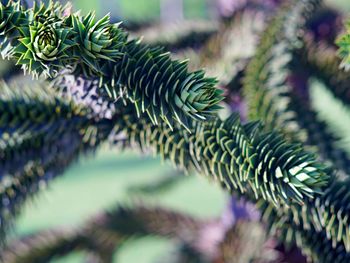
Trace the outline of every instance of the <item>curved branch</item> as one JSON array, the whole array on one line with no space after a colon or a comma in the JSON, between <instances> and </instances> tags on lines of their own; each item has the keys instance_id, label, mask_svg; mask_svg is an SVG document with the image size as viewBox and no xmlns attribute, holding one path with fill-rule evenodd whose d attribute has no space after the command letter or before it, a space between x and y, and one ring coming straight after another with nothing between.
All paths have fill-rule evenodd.
<instances>
[{"instance_id":1,"label":"curved branch","mask_svg":"<svg viewBox=\"0 0 350 263\"><path fill-rule=\"evenodd\" d=\"M202 124L194 122L190 135L182 129L171 129L164 125L154 126L143 119L138 119L132 109L125 108L126 112L123 112L114 129L116 135L123 132L129 144L135 144L144 150L151 149L165 159L169 159L176 166L184 170L194 169L217 180L231 191L236 189L243 193L250 189L254 191L256 198L263 198L276 204L280 203L291 203L296 202L303 203L304 199L311 198L322 192L322 188L327 184L329 170L315 160L313 156L303 151L299 145L286 143L282 136L275 132L269 133L262 132L259 123L248 123L242 127L238 116L234 114L224 122L219 119Z\"/></svg>"},{"instance_id":2,"label":"curved branch","mask_svg":"<svg viewBox=\"0 0 350 263\"><path fill-rule=\"evenodd\" d=\"M47 7L43 5L24 10L16 1L9 1L9 5L0 5L1 23L0 34L8 37L9 44L1 48L6 57L15 59L24 69L36 75L44 74L50 76L55 76L61 70L65 68L71 68L75 75L82 73L89 76L100 78L100 85L107 89L111 97L121 96L134 104L139 114L146 113L155 125L162 119L171 126L176 122L186 125L189 119L203 120L213 115L218 108L217 104L222 100L221 91L215 87L216 80L211 78L205 78L203 71L188 72L187 62L182 62L171 60L170 55L159 48L151 48L136 40L128 40L127 34L119 28L119 24L111 24L108 15L97 21L93 13L83 16L76 14L65 16L64 8L58 4L52 4Z\"/></svg>"}]
</instances>

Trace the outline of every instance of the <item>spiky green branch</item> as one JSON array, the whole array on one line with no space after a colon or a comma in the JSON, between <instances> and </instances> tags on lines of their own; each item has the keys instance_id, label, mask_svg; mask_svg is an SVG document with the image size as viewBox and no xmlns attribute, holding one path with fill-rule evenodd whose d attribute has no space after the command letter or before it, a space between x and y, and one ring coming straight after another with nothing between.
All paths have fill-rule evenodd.
<instances>
[{"instance_id":1,"label":"spiky green branch","mask_svg":"<svg viewBox=\"0 0 350 263\"><path fill-rule=\"evenodd\" d=\"M302 139L306 144L316 149L320 155L320 157L326 161L330 161L336 168L346 174L350 174L350 158L348 153L339 147L340 138L336 136L327 123L321 120L309 102L303 98L302 94L293 94L291 97L291 102L289 107L295 115L295 119L300 129L299 133L304 132L306 136ZM347 102L347 86L349 79L346 73L339 70L339 61L336 56L335 51L331 47L326 48L325 43L321 44L316 44L307 34L303 40L304 45L302 49L295 50L294 55L292 70L296 67L304 73L308 74L310 78L315 78L323 82L336 98L340 99L346 106ZM306 89L303 93L309 94L311 84L309 79Z\"/></svg>"},{"instance_id":2,"label":"spiky green branch","mask_svg":"<svg viewBox=\"0 0 350 263\"><path fill-rule=\"evenodd\" d=\"M303 71L303 76L297 74L300 69L300 60L305 60L304 54L299 54L300 50L296 50L297 55L293 53L293 58L285 67L281 66L283 72L288 71L283 82L277 84L283 83L283 88L288 87L287 95L284 91L279 98L275 98L272 90L270 95L273 100L278 102L280 99L288 102L284 109L278 112L280 118L285 117L282 127L286 126L290 136L296 137L308 147L312 151L316 150L322 159L330 163L334 164L336 168L341 170L345 173L350 173L349 167L350 161L348 154L337 146L338 138L332 133L327 124L319 119L318 115L306 102L308 101L309 85L307 82L310 74L310 69L306 67ZM229 103L233 104L230 95L241 93L242 79L246 69L246 65L253 55L257 47L259 48L255 35L264 28L263 23L264 19L261 18L261 12L248 9L243 11L232 18L227 23L217 35L211 39L201 55L208 64L209 70L213 67L215 71L217 63L222 70L217 70L216 74L220 76L224 72L232 77L230 83L225 83L228 77L224 76L219 80L229 86L230 91L226 99ZM333 72L329 73L324 68L325 74L323 77L328 83L341 74L337 69L338 65L337 63ZM310 55L319 60L324 59L324 55L319 52L317 55L310 49ZM265 114L257 109L254 119L259 118L264 118ZM340 90L347 85L345 80L341 85L333 85L334 89ZM245 115L245 108L243 104L238 102L239 107ZM295 84L292 82L293 77L302 81ZM258 90L257 85L261 85L261 83L254 83L254 89ZM277 92L282 89L277 85L274 89ZM252 97L252 91L247 91L248 97ZM276 71L276 78L280 77L280 71ZM251 52L244 53L241 51L244 48ZM248 101L248 108L255 102ZM342 92L343 99L346 99L345 92ZM293 130L293 136L288 130ZM262 15L267 16L265 12ZM306 79L302 78L306 75ZM305 84L301 83L305 80ZM270 86L269 82L266 86ZM271 127L275 127L272 123ZM229 68L224 70L225 67Z\"/></svg>"},{"instance_id":3,"label":"spiky green branch","mask_svg":"<svg viewBox=\"0 0 350 263\"><path fill-rule=\"evenodd\" d=\"M9 1L9 4L5 6L1 4L0 9L2 30L0 34L5 36L10 44L3 47L2 50L5 57L12 58L27 71L35 75L55 76L61 69L68 68L73 69L75 76L79 72L95 77L100 78L101 86L108 90L110 96L115 97L120 96L132 102L139 113L146 113L155 124L163 120L171 126L176 121L186 126L189 118L202 120L212 115L218 108L217 103L222 99L220 90L215 89L215 79L205 78L204 71L188 72L186 62L173 61L168 53L164 52L162 48L151 48L136 40L128 40L127 34L116 24L110 24L108 15L97 21L93 12L83 17L78 14L64 15L64 8L58 4L51 4L47 7L43 5L36 5L32 8L25 10L15 1Z\"/></svg>"},{"instance_id":4,"label":"spiky green branch","mask_svg":"<svg viewBox=\"0 0 350 263\"><path fill-rule=\"evenodd\" d=\"M189 134L181 128L173 131L165 125L154 126L144 118L138 119L137 115L132 107L116 107L116 114L117 114L115 131L117 134L122 131L126 132L129 142L136 141L142 147L147 148L150 146L159 150L164 158L168 158L178 164L184 164L181 168L186 169L197 168L196 164L202 165L198 171L206 171L207 174L220 179L229 186L235 184L233 177L245 177L244 173L252 169L257 170L257 166L249 168L249 162L243 160L238 169L230 174L223 174L222 170L226 169L239 160L239 155L246 152L254 156L254 150L250 148L249 143L260 149L264 149L268 143L270 138L274 137L275 148L279 148L283 153L287 148L290 155L284 156L285 161L294 156L296 160L300 157L299 161L303 160L302 155L298 155L300 149L293 146L289 147L281 141L281 138L272 134L268 135L263 133L259 135L259 123L250 123L243 127L240 126L239 119L235 117L225 123L218 120L216 122L205 124L194 123L193 132ZM244 192L249 184L249 179L245 182L241 182L235 183L241 186ZM225 133L235 136L232 140L224 137ZM256 160L263 160L264 150ZM312 168L303 167L312 175ZM204 158L200 157L201 152L206 153ZM273 164L273 149L270 157ZM273 166L267 158L265 162ZM229 145L234 146L231 150L227 148ZM228 158L220 159L225 154ZM263 170L260 175L266 174ZM239 145L243 146L246 144L241 150ZM324 176L328 171L324 170ZM236 172L242 171L241 175ZM234 139L239 140L234 143ZM289 160L293 163L293 158ZM185 165L185 161L190 162ZM260 144L261 139L264 143ZM235 134L234 130L238 130ZM223 163L226 159L227 163ZM180 139L183 141L176 141Z\"/></svg>"},{"instance_id":5,"label":"spiky green branch","mask_svg":"<svg viewBox=\"0 0 350 263\"><path fill-rule=\"evenodd\" d=\"M303 135L300 131L303 127L303 123L298 120L304 118L305 113L293 105L292 87L288 83L287 78L292 57L293 50L297 49L300 42L298 38L303 25L303 21L307 18L319 1L299 1L296 3L291 3L289 7L285 7L276 18L272 20L262 38L261 43L256 55L252 60L248 67L245 82L245 91L249 106L250 114L250 118L259 118L265 121L267 129L271 129L275 127L280 127L285 134L289 134L292 140L307 141L309 136L313 138L314 134L308 132L307 136ZM279 211L285 216L291 220L300 224L305 223L303 229L306 235L310 225L319 232L323 231L327 232L327 238L332 240L349 250L349 244L347 231L349 211L344 210L340 195L347 199L348 192L338 189L342 182L332 184L326 188L326 194L321 197L314 200L309 200L301 207L292 206L283 208L270 208L275 211ZM304 233L300 230L301 235ZM301 109L305 110L305 106ZM332 178L333 181L337 179Z\"/></svg>"},{"instance_id":6,"label":"spiky green branch","mask_svg":"<svg viewBox=\"0 0 350 263\"><path fill-rule=\"evenodd\" d=\"M71 101L62 99L51 89L46 88L43 83L40 88L30 87L8 87L3 82L0 88L1 92L0 99L0 114L1 118L0 127L1 138L0 143L1 168L0 175L0 223L1 239L5 238L4 233L21 206L26 200L39 190L39 188L61 173L82 154L93 151L102 141L106 140L109 133L113 126L111 120L97 120L90 118L89 109L80 105L78 106Z\"/></svg>"},{"instance_id":7,"label":"spiky green branch","mask_svg":"<svg viewBox=\"0 0 350 263\"><path fill-rule=\"evenodd\" d=\"M315 262L326 263L331 262L344 263L350 261L350 254L348 249L340 242L334 242L329 239L329 235L323 230L318 229L315 226L304 221L299 222L294 218L286 216L283 210L277 210L273 207L265 202L260 202L259 207L264 211L263 218L268 223L272 233L277 235L285 242L292 244L296 243L302 249L303 253L307 256L310 262Z\"/></svg>"},{"instance_id":8,"label":"spiky green branch","mask_svg":"<svg viewBox=\"0 0 350 263\"><path fill-rule=\"evenodd\" d=\"M300 207L294 206L289 207L285 206L281 206L276 209L270 205L261 202L264 213L277 213L286 220L293 223L294 226L298 227L300 232L304 231L307 232L312 228L316 235L322 233L327 236L327 238L333 246L338 245L344 247L345 254L349 253L350 249L349 230L350 232L350 222L348 218L350 213L350 210L346 208L349 199L348 188L350 183L350 179L343 182L333 182L326 191L324 195L316 198L314 201L306 202L304 206ZM272 229L278 229L282 227L279 221L270 220L272 225Z\"/></svg>"},{"instance_id":9,"label":"spiky green branch","mask_svg":"<svg viewBox=\"0 0 350 263\"><path fill-rule=\"evenodd\" d=\"M338 38L337 43L337 44L339 48L338 52L340 57L342 58L342 63L339 65L341 66L348 70L350 65L350 24L349 21L346 25L346 32L344 33Z\"/></svg>"},{"instance_id":10,"label":"spiky green branch","mask_svg":"<svg viewBox=\"0 0 350 263\"><path fill-rule=\"evenodd\" d=\"M349 210L344 208L349 201L349 195L347 190L350 183L349 179L343 182L333 182L325 194L310 202L306 202L303 206L280 206L276 208L276 206L262 199L257 201L257 208L261 211L263 221L267 223L267 228L271 234L278 238L289 247L296 244L309 259L312 262L347 262L350 256L349 247L349 222L348 220ZM247 200L254 201L254 193L248 192L244 195Z\"/></svg>"},{"instance_id":11,"label":"spiky green branch","mask_svg":"<svg viewBox=\"0 0 350 263\"><path fill-rule=\"evenodd\" d=\"M243 193L248 189L252 189L257 198L263 198L277 204L295 202L303 203L305 198L317 195L327 183L329 171L322 165L316 162L314 156L304 152L300 146L286 143L279 133L263 133L259 123L248 123L242 127L239 117L235 114L223 122L219 119L202 124L194 122L190 134L180 128L172 130L165 125L154 126L143 119L138 119L131 108L125 110L115 127L115 133L125 132L129 143L135 143L142 149L151 148L165 159L169 159L176 166L184 170L194 169L217 180L231 190L236 189Z\"/></svg>"},{"instance_id":12,"label":"spiky green branch","mask_svg":"<svg viewBox=\"0 0 350 263\"><path fill-rule=\"evenodd\" d=\"M285 7L269 25L267 30L263 35L260 46L258 46L257 53L249 64L245 72L244 87L244 91L248 106L248 114L250 119L260 119L264 121L267 129L273 129L276 127L280 127L284 133L293 141L301 142L312 151L316 150L322 159L333 164L345 173L350 173L349 165L350 159L347 153L336 146L338 139L332 133L326 123L320 120L317 114L308 103L307 97L309 84L307 82L305 87L299 87L293 83L292 78L300 64L300 60L305 59L298 43L301 43L302 39L298 35L300 30L304 28L304 22L309 16L300 9L304 1L300 1L297 6ZM323 77L329 81L337 76L337 73L333 76L328 75ZM294 24L293 19L298 20L298 22ZM320 53L314 57L322 57ZM346 81L341 86L345 86ZM343 89L339 86L338 90ZM309 72L306 70L302 73Z\"/></svg>"},{"instance_id":13,"label":"spiky green branch","mask_svg":"<svg viewBox=\"0 0 350 263\"><path fill-rule=\"evenodd\" d=\"M255 56L249 64L246 72L246 76L244 82L244 92L247 100L250 119L260 119L264 121L267 129L272 129L279 126L285 134L289 134L293 138L297 137L297 139L302 140L298 135L299 127L294 119L295 115L290 108L292 87L287 82L290 64L292 60L292 51L296 48L299 41L297 32L303 28L303 22L320 1L308 1L304 0L297 3L293 1L288 6L283 8L269 24L263 35L258 49Z\"/></svg>"},{"instance_id":14,"label":"spiky green branch","mask_svg":"<svg viewBox=\"0 0 350 263\"><path fill-rule=\"evenodd\" d=\"M311 105L303 100L304 99L296 94L292 94L290 98L291 102L289 109L292 111L295 116L289 120L292 125L293 121L299 128L298 135L302 135L298 138L304 143L305 148L318 153L320 159L329 163L340 172L342 176L350 174L350 158L347 152L339 147L340 138L336 136L326 122L320 119L320 118L314 109L312 109Z\"/></svg>"},{"instance_id":15,"label":"spiky green branch","mask_svg":"<svg viewBox=\"0 0 350 263\"><path fill-rule=\"evenodd\" d=\"M124 131L129 142L135 142L142 148L150 147L183 169L195 169L216 179L230 189L237 189L244 194L253 194L254 198L263 198L277 206L291 205L293 213L299 209L311 209L316 199L320 201L321 207L330 218L326 218L324 227L329 228L330 237L338 241L337 234L344 243L343 221L347 225L347 211L342 214L341 208L336 207L341 215L333 227L334 205L337 201L333 198L338 192L333 187L327 196L331 201L318 198L327 183L329 170L317 162L314 157L306 153L297 145L288 143L277 133L263 132L258 123L249 123L242 127L236 115L222 122L219 118L204 124L187 119L191 117L198 120L210 115L215 108L220 96L218 91L214 88L214 80L204 78L203 72L188 73L186 64L171 60L168 54L157 48L152 49L135 41L128 41L126 34L115 25L111 25L107 16L97 21L92 13L82 17L76 14L64 18L61 6L53 5L48 8L36 5L33 9L24 10L18 5L11 1L8 6L1 6L3 35L8 37L2 50L5 55L15 58L26 69L36 74L40 73L53 75L65 67L71 67L73 74L83 73L99 80L112 97L120 96L137 108L135 112L131 107L118 107L121 117L115 120L117 133ZM305 14L304 7L309 13L311 9L308 1L301 1L292 6L291 10L286 8L274 21L269 28L256 57L249 68L246 82L253 102L252 111L257 110L262 118L266 121L268 131L273 127L285 127L285 131L292 129L292 138L296 133L296 129L290 121L290 109L286 106L290 102L289 91L285 84L286 71L292 49L297 40L296 33L299 29ZM185 132L176 122L186 126L192 133ZM316 228L318 222L311 220L311 224ZM319 1L310 1L311 6ZM304 205L293 204L295 201Z\"/></svg>"}]
</instances>

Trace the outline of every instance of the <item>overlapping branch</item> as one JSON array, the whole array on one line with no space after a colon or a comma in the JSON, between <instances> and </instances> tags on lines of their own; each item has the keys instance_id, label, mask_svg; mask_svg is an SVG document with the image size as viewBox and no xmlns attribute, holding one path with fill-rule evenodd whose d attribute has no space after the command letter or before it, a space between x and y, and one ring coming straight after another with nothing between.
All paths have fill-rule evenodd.
<instances>
[{"instance_id":1,"label":"overlapping branch","mask_svg":"<svg viewBox=\"0 0 350 263\"><path fill-rule=\"evenodd\" d=\"M23 87L17 86L7 87L5 83L1 83L0 114L1 118L0 129L1 138L0 143L0 201L0 220L1 240L5 237L3 231L6 231L13 217L19 210L24 202L57 175L62 174L65 169L82 154L92 152L102 141L106 140L109 133L113 126L109 120L96 120L90 117L89 109L81 105L76 105L70 100L60 98L54 90L45 87L45 83L37 87Z\"/></svg>"},{"instance_id":2,"label":"overlapping branch","mask_svg":"<svg viewBox=\"0 0 350 263\"><path fill-rule=\"evenodd\" d=\"M245 93L248 101L251 118L259 118L264 120L268 129L278 127L294 141L308 142L315 136L310 128L301 121L307 116L313 116L313 112L304 107L299 108L301 103L296 103L293 93L292 85L288 82L293 50L299 48L300 41L298 37L305 21L319 1L300 1L287 7L271 22L263 36L256 55L253 59L248 68L245 81ZM310 228L317 235L321 234L332 240L335 246L343 246L340 258L346 257L350 248L348 239L349 223L348 219L349 213L343 205L343 198L347 198L348 192L340 186L348 184L344 182L338 182L334 176L332 182L326 189L324 195L308 201L301 207L292 206L288 207L281 206L276 209L269 205L268 211L274 211L299 227L299 236L310 235ZM325 245L333 243L325 241L324 249L328 251L333 249ZM308 134L299 133L305 127ZM294 231L286 225L287 233ZM278 229L283 225L275 224ZM310 125L318 121L313 119ZM276 221L274 217L271 221Z\"/></svg>"},{"instance_id":3,"label":"overlapping branch","mask_svg":"<svg viewBox=\"0 0 350 263\"><path fill-rule=\"evenodd\" d=\"M266 232L260 223L252 221L238 221L231 227L224 224L220 218L209 220L201 220L186 214L175 212L159 207L146 207L142 205L132 207L120 206L110 211L100 214L77 229L43 231L14 242L6 248L3 254L3 260L7 263L25 262L30 263L47 262L58 257L61 257L76 251L83 251L91 254L101 262L110 262L114 253L127 239L149 236L157 236L173 240L180 244L180 248L176 254L176 262L191 262L191 260L203 262L214 262L218 260L229 263L234 259L238 262L246 262L245 260L261 259L273 256L272 249L267 253L260 254L266 241ZM212 227L222 232L222 235L213 237L209 232ZM245 254L240 252L243 247L247 250ZM235 250L231 247L235 243ZM244 210L245 206L240 208Z\"/></svg>"}]
</instances>

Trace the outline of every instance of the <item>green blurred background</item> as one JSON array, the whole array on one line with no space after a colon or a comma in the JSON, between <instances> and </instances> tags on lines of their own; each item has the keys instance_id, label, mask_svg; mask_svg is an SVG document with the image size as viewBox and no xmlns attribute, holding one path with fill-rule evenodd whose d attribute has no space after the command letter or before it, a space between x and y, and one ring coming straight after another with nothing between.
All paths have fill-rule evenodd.
<instances>
[{"instance_id":1,"label":"green blurred background","mask_svg":"<svg viewBox=\"0 0 350 263\"><path fill-rule=\"evenodd\" d=\"M28 203L17 221L15 235L25 235L39 230L57 226L72 226L77 225L99 211L110 208L119 203L132 203L132 201L141 201L147 204L162 205L203 217L219 216L225 208L228 196L223 193L216 184L210 184L205 178L196 176L189 176L179 182L168 191L145 197L145 196L130 195L127 190L131 186L135 186L145 183L153 182L173 172L173 168L167 163L163 163L157 158L142 156L136 152L123 152L109 149L107 146L92 156L88 156L70 168L65 175L51 183L49 187L36 196L33 201ZM75 9L82 9L83 13L93 10L100 16L107 12L128 19L157 20L160 15L160 0L121 0L117 1L107 0L77 0L72 2ZM115 259L120 263L133 262L159 262L159 258L171 252L172 244L168 241L151 237L136 241L130 241L121 248ZM334 101L322 86L315 83L312 91L314 103L324 118L334 124L335 132L339 134L350 134L350 120L338 120L333 116L339 116L345 109ZM206 18L210 16L207 10L205 0L184 0L184 18ZM75 254L54 262L59 263L80 263L83 255ZM350 6L347 0L330 0L331 3L345 6L349 10ZM341 145L350 151L349 142L344 140Z\"/></svg>"},{"instance_id":2,"label":"green blurred background","mask_svg":"<svg viewBox=\"0 0 350 263\"><path fill-rule=\"evenodd\" d=\"M87 0L71 0L74 4L75 9L80 9L84 12L87 12L91 10L96 10L97 14L102 15L106 13L111 12L111 14L118 14L127 19L130 18L134 20L137 19L141 19L141 20L158 18L160 15L160 4L162 0ZM215 0L182 0L184 8L184 12L185 18L206 18L210 17L210 12L207 7ZM350 10L349 0L325 0L333 5L341 6L344 9Z\"/></svg>"}]
</instances>

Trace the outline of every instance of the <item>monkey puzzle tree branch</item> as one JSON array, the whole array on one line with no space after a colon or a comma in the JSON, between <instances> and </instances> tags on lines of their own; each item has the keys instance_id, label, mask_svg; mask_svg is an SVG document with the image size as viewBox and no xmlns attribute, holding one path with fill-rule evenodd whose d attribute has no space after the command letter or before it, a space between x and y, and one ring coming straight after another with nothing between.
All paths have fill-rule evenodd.
<instances>
[{"instance_id":1,"label":"monkey puzzle tree branch","mask_svg":"<svg viewBox=\"0 0 350 263\"><path fill-rule=\"evenodd\" d=\"M63 145L64 143L62 134L71 134L73 139L74 136L82 136L81 130L86 129L95 122L88 117L88 109L75 105L68 100L62 100L53 91L46 88L45 83L35 87L8 87L5 83L1 83L0 88L1 92L0 99L0 131L1 137L0 152L2 168L1 173L13 172L12 168L19 169L21 165L34 157L48 158L45 152L50 152L48 149L53 141L60 141Z\"/></svg>"},{"instance_id":2,"label":"monkey puzzle tree branch","mask_svg":"<svg viewBox=\"0 0 350 263\"><path fill-rule=\"evenodd\" d=\"M283 8L270 23L262 36L260 44L256 54L249 64L246 72L246 76L244 80L244 91L248 106L250 119L260 119L264 121L267 129L272 129L279 126L285 134L289 134L292 138L296 136L299 128L294 119L295 115L290 109L292 88L287 81L290 72L289 67L292 60L292 52L298 42L298 31L303 28L303 22L319 1L308 1L304 0L297 3L293 2Z\"/></svg>"},{"instance_id":3,"label":"monkey puzzle tree branch","mask_svg":"<svg viewBox=\"0 0 350 263\"><path fill-rule=\"evenodd\" d=\"M219 79L221 84L226 86L227 92L225 101L229 104L234 111L240 111L243 117L245 117L246 107L239 94L242 93L243 77L245 74L247 64L254 55L255 51L259 47L257 34L265 28L263 25L267 17L272 16L267 12L263 12L248 8L247 10L244 9L224 24L218 34L213 37L203 49L201 55L211 72L213 67L216 75L221 76ZM287 68L291 70L285 77L285 86L290 86L291 95L281 96L283 100L290 100L284 113L287 118L282 125L294 130L294 134L300 134L297 138L313 151L316 149L322 159L335 165L337 169L341 169L344 173L350 173L349 167L350 161L348 154L337 146L338 139L331 131L326 123L320 120L316 113L310 106L303 102L308 100L308 83L309 73L307 69L300 74L296 74L299 69L294 66L295 61L301 58L293 53L293 67ZM313 17L312 19L307 21L309 28L307 28L317 35L317 29L325 25ZM321 15L326 15L333 10L325 9L321 11ZM226 83L229 80L227 75L231 77L230 82ZM215 64L219 65L216 71ZM249 50L243 53L242 50ZM316 16L320 16L317 12ZM320 53L318 57L322 57Z\"/></svg>"},{"instance_id":4,"label":"monkey puzzle tree branch","mask_svg":"<svg viewBox=\"0 0 350 263\"><path fill-rule=\"evenodd\" d=\"M61 127L60 119L72 124L72 130L77 132L80 139L70 155L56 159L61 162L46 161L37 157L32 160L33 167L10 173L10 179L1 178L3 204L13 207L18 197L31 193L32 181L36 183L48 173L50 178L58 168L65 167L85 143L98 142L106 138L113 124L115 133L124 135L123 142L139 145L142 149L150 148L183 170L194 169L215 179L231 191L236 190L252 199L258 199L266 204L267 211L278 212L290 222L285 226L288 231L299 231L300 237L309 240L310 230L318 236L325 236L340 248L337 252L341 256L347 257L349 229L348 192L338 180L328 185L329 178L334 179L333 171L317 161L316 157L304 151L299 144L287 142L279 133L271 131L279 127L294 140L303 142L299 128L303 126L294 118L300 118L293 109L291 86L286 82L289 72L288 67L295 49L300 43L299 35L305 20L314 11L320 0L300 0L287 5L269 25L262 39L256 55L249 64L245 81L245 90L250 107L250 117L265 120L265 129L257 121L242 125L236 114L223 121L219 117L204 123L198 122L213 115L221 98L221 92L215 88L216 80L205 78L202 71L188 72L187 63L172 60L161 48L151 48L135 40L128 40L127 34L116 25L110 24L108 15L97 21L92 13L85 16L74 14L66 16L63 8L58 4L47 7L35 5L32 9L23 9L15 0L0 6L0 21L1 51L3 56L15 59L25 70L35 75L44 75L54 77L66 67L76 77L82 74L93 79L97 78L111 98L122 97L126 106L116 101L113 114L93 112L93 108L100 105L81 99L82 104L91 110L86 116L88 125L71 122L71 117L64 112L55 112L56 100L47 107L35 108L43 104L28 103L31 113L22 113L25 102L4 104L5 134L9 133L12 137L5 136L5 148L9 147L9 157L18 151L9 140L16 138L16 132L11 130L13 123L20 136L14 143L25 149L36 145L27 134L33 133L36 139L45 138L45 129L52 130L55 125ZM100 137L98 127L101 119L108 123L105 133ZM54 113L50 121L50 114L42 114L42 110L47 108ZM31 125L22 127L20 123L28 118ZM94 89L81 87L90 96ZM329 251L329 240L324 240L325 251ZM128 219L127 223L135 219L123 214L123 220ZM172 233L169 224L162 234ZM121 221L124 231L129 229ZM278 223L279 218L274 216L273 221ZM90 125L94 127L94 132L90 132ZM312 252L317 252L316 247L312 247ZM37 149L46 150L37 145ZM7 119L13 120L9 125ZM102 233L107 229L99 229Z\"/></svg>"},{"instance_id":5,"label":"monkey puzzle tree branch","mask_svg":"<svg viewBox=\"0 0 350 263\"><path fill-rule=\"evenodd\" d=\"M93 151L100 143L106 139L113 126L110 120L96 120L89 117L89 109L80 105L78 106L70 100L60 98L54 90L46 88L42 83L40 88L30 87L8 87L3 82L0 88L1 92L0 99L0 169L0 220L1 240L5 237L4 233L7 229L13 217L24 202L52 179L63 172L66 168L82 154Z\"/></svg>"},{"instance_id":6,"label":"monkey puzzle tree branch","mask_svg":"<svg viewBox=\"0 0 350 263\"><path fill-rule=\"evenodd\" d=\"M330 162L346 173L350 173L349 167L350 159L347 153L339 148L336 144L338 139L333 134L325 122L321 121L315 112L308 103L308 76L304 81L302 76L298 75L300 56L295 54L301 51L298 43L303 40L297 38L299 28L303 29L303 22L309 17L304 14L285 15L285 20L283 13L290 9L284 6L284 11L282 10L268 27L261 40L262 44L258 45L257 54L247 66L244 83L244 91L248 106L248 114L250 119L260 119L264 121L267 128L271 128L280 127L285 134L293 141L301 142L312 149L317 151L322 159ZM301 16L298 26L289 20L296 16ZM321 54L315 55L318 58L323 56ZM307 68L303 73L310 73ZM289 31L294 33L285 35ZM299 79L306 83L299 83ZM296 82L293 78L297 78Z\"/></svg>"},{"instance_id":7,"label":"monkey puzzle tree branch","mask_svg":"<svg viewBox=\"0 0 350 263\"><path fill-rule=\"evenodd\" d=\"M262 201L259 205L261 210L264 211L263 220L269 224L269 228L273 234L277 234L283 241L289 244L296 244L301 248L303 253L308 257L310 261L323 263L334 262L338 263L347 262L350 260L350 255L349 251L342 242L335 242L329 239L329 236L326 231L322 229L317 229L314 224L309 224L304 221L298 222L296 216L295 218L285 215L285 210L276 210L273 206Z\"/></svg>"},{"instance_id":8,"label":"monkey puzzle tree branch","mask_svg":"<svg viewBox=\"0 0 350 263\"><path fill-rule=\"evenodd\" d=\"M253 58L247 70L245 82L245 91L249 106L250 112L250 118L259 118L265 121L267 128L281 127L284 134L289 134L292 139L298 141L305 141L311 133L304 137L300 131L302 127L297 118L303 119L304 111L300 114L296 114L297 110L290 105L293 105L292 86L288 84L287 79L291 59L293 51L298 47L300 31L303 27L303 22L312 12L319 1L298 1L283 8L281 12L271 21L262 37L261 43L257 51L257 55ZM282 210L283 205L274 209L274 211L280 211L285 216L299 223L305 219L305 235L310 225L319 232L323 231L327 232L327 238L332 240L349 250L349 246L347 230L349 225L348 221L349 213L343 205L341 197L347 198L349 191L340 190L339 187L343 182L337 182L335 177L332 177L335 182L326 187L325 194L314 199L306 201L304 205L300 207L294 206L286 207Z\"/></svg>"},{"instance_id":9,"label":"monkey puzzle tree branch","mask_svg":"<svg viewBox=\"0 0 350 263\"><path fill-rule=\"evenodd\" d=\"M270 133L262 132L260 123L249 123L242 126L238 116L234 114L224 122L218 118L211 122L202 123L194 122L190 134L180 128L172 130L165 125L154 126L143 118L137 119L135 112L129 106L129 112L120 113L121 117L116 124L115 129L116 134L124 133L129 143L138 145L142 150L152 149L156 153L160 154L164 159L169 159L176 166L184 170L194 169L217 180L231 190L236 189L243 193L249 189L253 190L257 198L263 198L276 204L296 202L303 203L305 198L311 198L322 192L323 187L327 184L329 170L315 160L314 156L303 151L300 145L287 143L280 134L274 132Z\"/></svg>"},{"instance_id":10,"label":"monkey puzzle tree branch","mask_svg":"<svg viewBox=\"0 0 350 263\"><path fill-rule=\"evenodd\" d=\"M187 68L187 62L172 61L168 53L164 52L162 48L151 48L136 40L128 40L127 34L116 24L110 24L108 15L97 21L93 12L83 17L78 14L64 15L64 8L58 4L51 4L47 7L43 5L35 5L30 9L23 9L16 1L9 1L8 6L0 5L1 30L0 35L6 36L8 44L2 48L3 56L15 59L24 70L36 75L56 76L63 68L70 68L76 74L83 73L87 75L100 78L100 84L109 91L110 96L115 97L120 96L132 102L139 113L146 113L155 124L163 120L171 126L177 121L185 126L189 119L203 120L212 115L218 108L217 103L222 100L221 91L215 88L216 80L204 77L204 71L189 72Z\"/></svg>"},{"instance_id":11,"label":"monkey puzzle tree branch","mask_svg":"<svg viewBox=\"0 0 350 263\"><path fill-rule=\"evenodd\" d=\"M288 207L283 205L277 208L262 201L259 201L261 210L265 213L277 213L286 220L291 222L300 229L298 231L308 231L312 228L316 235L320 233L324 233L332 246L340 245L344 248L346 255L350 250L350 244L349 235L350 227L349 217L350 211L347 207L347 204L350 198L347 190L350 184L350 180L348 179L343 182L333 182L322 196L317 197L313 200L306 202L304 206L300 207L294 206ZM276 220L274 224L270 219L272 226L270 229L275 230L281 228L282 225Z\"/></svg>"},{"instance_id":12,"label":"monkey puzzle tree branch","mask_svg":"<svg viewBox=\"0 0 350 263\"><path fill-rule=\"evenodd\" d=\"M300 141L304 143L304 147L308 150L313 151L318 153L320 159L330 163L336 169L343 173L339 176L350 175L350 158L347 152L339 147L340 138L336 136L325 121L321 120L316 112L312 108L310 104L304 101L301 97L296 94L292 94L290 98L290 103L289 108L290 112L294 114L294 117L289 120L290 125L294 123L300 128L297 132Z\"/></svg>"},{"instance_id":13,"label":"monkey puzzle tree branch","mask_svg":"<svg viewBox=\"0 0 350 263\"><path fill-rule=\"evenodd\" d=\"M280 65L283 70L279 71L275 69L271 74L271 79L280 77L286 79L276 84L281 84L282 88L274 83L267 82L266 88L271 85L271 97L274 101L279 102L279 98L275 98L273 92L278 92L282 90L280 97L283 105L285 101L284 109L278 112L278 117L283 118L282 128L286 126L285 130L291 136L299 141L304 143L312 151L316 150L322 159L335 165L337 169L341 169L345 173L350 173L349 165L350 161L348 154L337 146L338 139L331 131L326 123L320 120L317 114L308 104L309 85L308 80L310 73L309 67L302 71L303 76L299 73L300 69L300 59L305 60L305 56L294 54L300 52L300 48L291 52L292 58L284 65ZM216 75L221 76L220 80L221 84L227 85L228 93L225 100L235 109L235 103L230 95L235 94L234 98L236 99L241 92L242 80L246 70L246 66L255 53L256 49L259 48L257 34L263 30L266 26L263 22L268 19L269 13L255 10L254 8L248 8L243 10L231 18L222 26L220 31L208 42L207 46L203 48L201 55L204 59L204 63L208 63L209 71L214 68ZM307 20L309 28L307 29L316 31L320 23L317 19L313 17ZM253 119L260 118L264 118L265 114L258 110L251 110L250 113L257 112ZM232 77L230 84L224 83L228 80L226 74ZM331 13L332 11L328 9L323 9L321 13ZM323 56L319 53L314 56L322 60ZM238 100L238 109L245 108ZM258 80L254 87L258 91L257 85L262 85ZM267 110L269 108L269 99L266 99ZM246 96L250 97L252 92L248 91ZM252 104L248 99L248 110ZM219 65L218 70L215 70L215 64ZM285 92L285 87L288 87L288 92ZM280 57L276 54L276 61ZM326 73L328 78L332 77ZM243 53L242 50L249 50ZM320 16L317 11L316 16ZM311 50L310 54L315 54ZM288 70L288 74L283 73ZM270 54L274 55L273 50ZM259 94L256 98L260 99ZM221 75L225 72L225 76Z\"/></svg>"}]
</instances>

